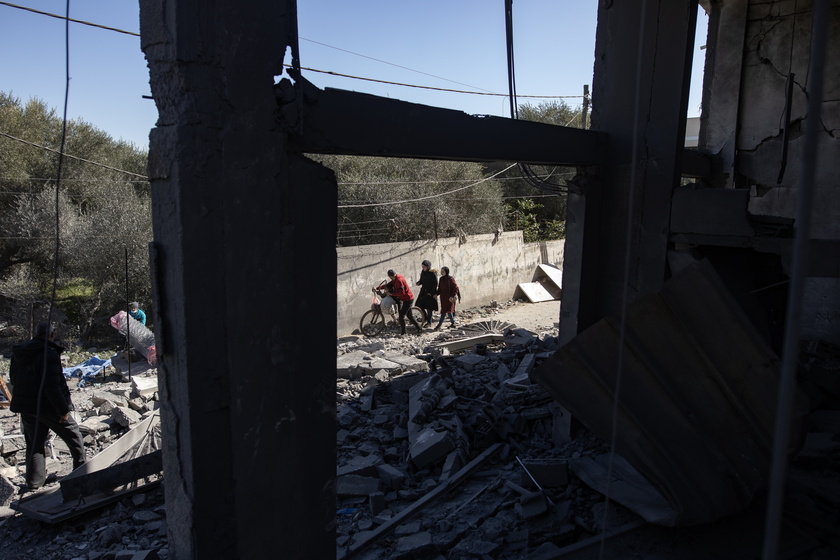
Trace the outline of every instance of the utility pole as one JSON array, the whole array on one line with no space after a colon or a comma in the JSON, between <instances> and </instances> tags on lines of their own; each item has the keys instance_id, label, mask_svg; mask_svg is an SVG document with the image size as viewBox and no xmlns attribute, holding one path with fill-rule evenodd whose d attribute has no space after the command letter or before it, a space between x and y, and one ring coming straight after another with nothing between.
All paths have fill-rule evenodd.
<instances>
[{"instance_id":1,"label":"utility pole","mask_svg":"<svg viewBox=\"0 0 840 560\"><path fill-rule=\"evenodd\" d=\"M589 105L589 85L584 83L583 88L583 100L582 119L582 123L581 128L587 129L587 117Z\"/></svg>"}]
</instances>

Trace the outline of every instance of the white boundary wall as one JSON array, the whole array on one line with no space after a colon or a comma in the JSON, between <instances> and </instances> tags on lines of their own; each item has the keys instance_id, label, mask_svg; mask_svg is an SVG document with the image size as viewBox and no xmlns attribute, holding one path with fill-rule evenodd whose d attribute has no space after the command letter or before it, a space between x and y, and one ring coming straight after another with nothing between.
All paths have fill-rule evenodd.
<instances>
[{"instance_id":1,"label":"white boundary wall","mask_svg":"<svg viewBox=\"0 0 840 560\"><path fill-rule=\"evenodd\" d=\"M531 243L525 244L521 230L497 235L489 234L450 238L337 248L337 332L339 336L347 335L357 329L362 314L371 307L371 288L387 280L387 270L392 269L406 277L416 297L416 283L419 278L422 260L429 259L433 268L439 271L442 266L447 266L461 289L463 300L459 307L472 307L495 301L503 302L511 299L518 283L530 282L538 264L554 264L562 269L564 240Z\"/></svg>"}]
</instances>

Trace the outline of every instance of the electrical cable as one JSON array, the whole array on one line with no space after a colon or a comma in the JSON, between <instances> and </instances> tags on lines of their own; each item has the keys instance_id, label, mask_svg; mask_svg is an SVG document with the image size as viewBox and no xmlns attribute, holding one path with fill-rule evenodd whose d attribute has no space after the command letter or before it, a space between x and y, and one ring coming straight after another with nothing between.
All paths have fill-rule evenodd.
<instances>
[{"instance_id":1,"label":"electrical cable","mask_svg":"<svg viewBox=\"0 0 840 560\"><path fill-rule=\"evenodd\" d=\"M510 105L511 119L519 119L517 100L515 73L514 39L513 34L513 0L505 0L505 21L506 39L507 69ZM569 190L567 186L553 183L539 179L529 166L517 162L517 166L523 179L536 189L546 192L557 194L565 194Z\"/></svg>"},{"instance_id":2,"label":"electrical cable","mask_svg":"<svg viewBox=\"0 0 840 560\"><path fill-rule=\"evenodd\" d=\"M482 179L472 184L449 191L414 199L410 199L377 203L373 203L353 205L339 205L338 208L357 208L381 206L400 204L410 202L416 202L426 200L443 196L469 188L474 187L495 177L498 175L507 171L517 164L512 164L506 168L488 177Z\"/></svg>"},{"instance_id":3,"label":"electrical cable","mask_svg":"<svg viewBox=\"0 0 840 560\"><path fill-rule=\"evenodd\" d=\"M64 153L64 148L66 133L66 112L65 115L65 121L63 127L64 128L60 150L57 150L22 139L0 131L0 136L6 137L10 139L48 151L59 154L60 158L65 157L98 166L107 169L134 176L145 180L149 180L147 176L142 175L103 164L68 154Z\"/></svg>"},{"instance_id":4,"label":"electrical cable","mask_svg":"<svg viewBox=\"0 0 840 560\"><path fill-rule=\"evenodd\" d=\"M363 77L331 71L322 70L299 66L299 47L295 46L293 54L293 64L282 64L285 67L348 78L392 85L437 91L477 95L508 97L508 94L497 93L481 88L403 66L337 47L302 37L300 39L385 64L438 79L476 89L482 91L468 91L417 85ZM132 36L140 37L139 33L102 25L86 21L69 18L56 14L33 9L0 0L0 5L3 5L62 20L66 19L71 22L120 33ZM571 99L584 97L579 95L567 96L518 95L522 98L545 99Z\"/></svg>"},{"instance_id":5,"label":"electrical cable","mask_svg":"<svg viewBox=\"0 0 840 560\"><path fill-rule=\"evenodd\" d=\"M508 94L489 92L478 92L435 87L431 86L424 86L404 83L363 77L331 71L321 70L305 67L301 67L302 70L342 77L391 85L446 92L488 96L509 97ZM519 98L548 99L562 99L583 98L583 95L556 96L540 95L518 95ZM291 67L290 65L284 64L284 67Z\"/></svg>"},{"instance_id":6,"label":"electrical cable","mask_svg":"<svg viewBox=\"0 0 840 560\"><path fill-rule=\"evenodd\" d=\"M102 25L81 20L72 19L67 16L46 12L23 6L3 1L0 1L0 5L4 5L10 7L15 8L34 13L51 17L69 22L77 23L93 27L116 32L133 36L140 37L139 33L128 31L121 29Z\"/></svg>"},{"instance_id":7,"label":"electrical cable","mask_svg":"<svg viewBox=\"0 0 840 560\"><path fill-rule=\"evenodd\" d=\"M491 91L475 86L459 82L432 74L417 70L379 59L351 51L316 41L302 37L299 37L303 40L333 49L388 65L438 79L487 92Z\"/></svg>"},{"instance_id":8,"label":"electrical cable","mask_svg":"<svg viewBox=\"0 0 840 560\"><path fill-rule=\"evenodd\" d=\"M41 412L48 367L47 359L49 351L49 342L52 332L52 320L55 307L59 269L60 251L60 185L63 157L59 154L55 191L55 242L52 286L47 315L47 327L44 333L41 380L36 398L36 411L33 432L27 439L27 454L34 453L34 449L30 450L29 445L34 445L38 437ZM61 151L62 153L66 139L66 129L69 98L70 75L69 68L69 21L65 21L65 85L62 133L61 140ZM66 12L69 17L70 0L66 0ZM31 475L27 470L27 479L31 480Z\"/></svg>"}]
</instances>

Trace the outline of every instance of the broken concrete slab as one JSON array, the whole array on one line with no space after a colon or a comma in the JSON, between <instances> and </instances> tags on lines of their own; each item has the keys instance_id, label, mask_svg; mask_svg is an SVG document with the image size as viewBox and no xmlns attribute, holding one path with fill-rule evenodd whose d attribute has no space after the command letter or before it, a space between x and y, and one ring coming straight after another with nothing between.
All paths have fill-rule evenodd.
<instances>
[{"instance_id":1,"label":"broken concrete slab","mask_svg":"<svg viewBox=\"0 0 840 560\"><path fill-rule=\"evenodd\" d=\"M119 406L114 408L111 414L111 418L119 425L125 427L129 427L134 424L138 423L141 419L140 413L128 407Z\"/></svg>"},{"instance_id":2,"label":"broken concrete slab","mask_svg":"<svg viewBox=\"0 0 840 560\"><path fill-rule=\"evenodd\" d=\"M158 390L158 380L157 376L133 376L131 383L131 396L136 397L151 398Z\"/></svg>"},{"instance_id":3,"label":"broken concrete slab","mask_svg":"<svg viewBox=\"0 0 840 560\"><path fill-rule=\"evenodd\" d=\"M347 463L337 468L337 475L340 476L352 474L362 476L375 476L377 473L377 467L384 462L382 458L376 455L370 455L366 456L358 456L354 457Z\"/></svg>"},{"instance_id":4,"label":"broken concrete slab","mask_svg":"<svg viewBox=\"0 0 840 560\"><path fill-rule=\"evenodd\" d=\"M94 406L100 406L106 402L110 402L118 406L127 406L127 400L124 395L116 394L112 392L100 390L97 390L90 393L89 397Z\"/></svg>"},{"instance_id":5,"label":"broken concrete slab","mask_svg":"<svg viewBox=\"0 0 840 560\"><path fill-rule=\"evenodd\" d=\"M346 354L339 355L336 361L337 375L339 378L352 379L357 372L359 363L369 356L369 353L360 350L356 350Z\"/></svg>"},{"instance_id":6,"label":"broken concrete slab","mask_svg":"<svg viewBox=\"0 0 840 560\"><path fill-rule=\"evenodd\" d=\"M115 422L110 416L97 416L88 418L79 424L80 431L84 434L95 435L95 434L109 430Z\"/></svg>"},{"instance_id":7,"label":"broken concrete slab","mask_svg":"<svg viewBox=\"0 0 840 560\"><path fill-rule=\"evenodd\" d=\"M391 362L399 364L403 371L424 372L429 370L429 365L427 361L422 359L397 352L391 351L384 354L383 358Z\"/></svg>"},{"instance_id":8,"label":"broken concrete slab","mask_svg":"<svg viewBox=\"0 0 840 560\"><path fill-rule=\"evenodd\" d=\"M18 493L19 488L4 476L0 476L0 507L8 507Z\"/></svg>"},{"instance_id":9,"label":"broken concrete slab","mask_svg":"<svg viewBox=\"0 0 840 560\"><path fill-rule=\"evenodd\" d=\"M416 440L409 450L409 458L417 469L423 469L444 459L450 451L456 448L452 438L448 432L438 432L431 428L425 428L419 432Z\"/></svg>"},{"instance_id":10,"label":"broken concrete slab","mask_svg":"<svg viewBox=\"0 0 840 560\"><path fill-rule=\"evenodd\" d=\"M0 455L9 455L26 449L25 439L22 433L18 435L5 435L0 438Z\"/></svg>"},{"instance_id":11,"label":"broken concrete slab","mask_svg":"<svg viewBox=\"0 0 840 560\"><path fill-rule=\"evenodd\" d=\"M368 496L373 493L378 492L380 487L380 479L373 477L354 475L343 475L336 478L336 492L338 496Z\"/></svg>"},{"instance_id":12,"label":"broken concrete slab","mask_svg":"<svg viewBox=\"0 0 840 560\"><path fill-rule=\"evenodd\" d=\"M531 373L531 377L599 437L607 440L615 428L624 436L616 442L616 449L662 491L676 511L659 519L666 524L694 524L710 522L746 508L755 492L767 486L772 452L780 362L707 261L696 261L665 282L661 291L632 302L625 310L623 327L615 317L603 319L570 341ZM808 403L798 389L792 418L790 450L796 449ZM620 406L615 405L616 374L622 372ZM649 406L655 393L657 406Z\"/></svg>"},{"instance_id":13,"label":"broken concrete slab","mask_svg":"<svg viewBox=\"0 0 840 560\"><path fill-rule=\"evenodd\" d=\"M454 360L455 364L466 371L471 372L474 370L477 365L487 360L486 356L483 356L470 352L457 357Z\"/></svg>"},{"instance_id":14,"label":"broken concrete slab","mask_svg":"<svg viewBox=\"0 0 840 560\"><path fill-rule=\"evenodd\" d=\"M525 299L530 302L535 303L560 299L562 294L562 270L553 265L547 264L539 264L532 277L532 281L527 283L520 283L515 290L512 299Z\"/></svg>"},{"instance_id":15,"label":"broken concrete slab","mask_svg":"<svg viewBox=\"0 0 840 560\"><path fill-rule=\"evenodd\" d=\"M406 479L406 474L391 465L385 464L381 464L377 466L377 474L384 487L385 487L391 490L397 490L403 487Z\"/></svg>"},{"instance_id":16,"label":"broken concrete slab","mask_svg":"<svg viewBox=\"0 0 840 560\"><path fill-rule=\"evenodd\" d=\"M453 341L435 344L433 347L439 350L445 349L451 352L455 352L467 349L472 348L477 344L489 344L504 341L504 335L500 333L498 334L489 334L467 338L459 339Z\"/></svg>"}]
</instances>

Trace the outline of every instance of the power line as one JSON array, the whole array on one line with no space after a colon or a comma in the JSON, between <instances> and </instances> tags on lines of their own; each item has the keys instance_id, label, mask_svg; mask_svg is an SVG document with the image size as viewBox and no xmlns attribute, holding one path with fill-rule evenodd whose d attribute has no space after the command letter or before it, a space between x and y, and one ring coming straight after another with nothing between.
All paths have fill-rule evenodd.
<instances>
[{"instance_id":1,"label":"power line","mask_svg":"<svg viewBox=\"0 0 840 560\"><path fill-rule=\"evenodd\" d=\"M469 188L476 186L488 180L492 179L498 175L507 171L517 164L513 164L495 174L480 180L474 183L454 190L419 198L396 201L392 201L380 203L374 203L355 205L339 205L338 208L351 208L366 207L381 206L405 203L406 202L415 202L443 196Z\"/></svg>"},{"instance_id":2,"label":"power line","mask_svg":"<svg viewBox=\"0 0 840 560\"><path fill-rule=\"evenodd\" d=\"M0 1L0 5L4 5L10 7L15 8L34 13L51 17L58 19L102 29L129 35L140 37L139 33L128 31L121 29L102 25L90 22L79 20L56 14L42 11L23 6L18 5L3 1Z\"/></svg>"},{"instance_id":3,"label":"power line","mask_svg":"<svg viewBox=\"0 0 840 560\"><path fill-rule=\"evenodd\" d=\"M73 159L111 170L130 175L146 180L148 180L147 176L142 175L110 166L65 153L61 150L57 150L13 136L4 132L0 132L0 135L19 142L51 152L55 153L61 156Z\"/></svg>"},{"instance_id":4,"label":"power line","mask_svg":"<svg viewBox=\"0 0 840 560\"><path fill-rule=\"evenodd\" d=\"M417 85L357 76L331 71L320 70L301 66L301 70L305 70L320 73L341 77L386 84L407 87L437 91L475 95L509 97L509 94L490 92L480 92L451 89ZM517 98L548 99L558 99L583 98L583 95L561 96L533 95L517 95ZM284 67L293 67L284 63Z\"/></svg>"},{"instance_id":5,"label":"power line","mask_svg":"<svg viewBox=\"0 0 840 560\"><path fill-rule=\"evenodd\" d=\"M340 186L349 185L387 185L410 184L426 184L431 182L438 183L462 183L471 181L474 179L454 179L452 180L441 180L395 181L383 181L361 182L339 182L336 184ZM517 176L515 177L497 177L496 181L521 180L523 179ZM552 173L548 174L538 175L538 177L546 178L555 175ZM565 173L560 175L572 176L576 173Z\"/></svg>"},{"instance_id":6,"label":"power line","mask_svg":"<svg viewBox=\"0 0 840 560\"><path fill-rule=\"evenodd\" d=\"M350 54L399 68L424 75L449 82L479 90L489 92L490 90L444 78L436 75L417 70L379 59L351 51L316 41L302 37L300 39L323 46Z\"/></svg>"},{"instance_id":7,"label":"power line","mask_svg":"<svg viewBox=\"0 0 840 560\"><path fill-rule=\"evenodd\" d=\"M302 37L300 39L330 48L417 73L438 79L476 89L482 91L468 91L410 84L357 76L335 72L305 67L301 67L302 70L342 77L391 85L446 92L490 96L508 97L509 94L497 93L472 85L459 82L365 55ZM3 1L0 1L0 5L3 5L58 19L133 36L140 37L138 33L81 20L70 18L57 14L37 10ZM582 98L582 95L566 96L522 95L516 97L538 99L563 99ZM285 63L284 67L293 67Z\"/></svg>"}]
</instances>

